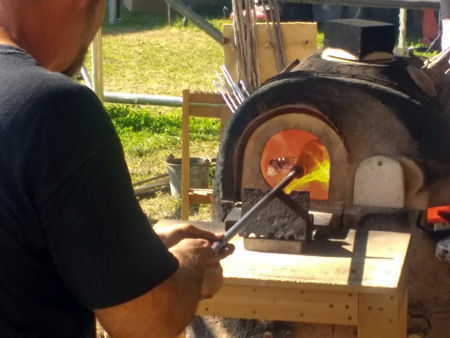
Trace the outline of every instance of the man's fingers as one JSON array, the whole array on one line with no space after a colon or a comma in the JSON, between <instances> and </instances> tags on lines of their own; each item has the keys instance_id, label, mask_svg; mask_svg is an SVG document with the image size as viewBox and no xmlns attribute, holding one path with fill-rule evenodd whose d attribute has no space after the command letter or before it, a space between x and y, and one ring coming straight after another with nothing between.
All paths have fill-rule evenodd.
<instances>
[{"instance_id":1,"label":"man's fingers","mask_svg":"<svg viewBox=\"0 0 450 338\"><path fill-rule=\"evenodd\" d=\"M232 244L228 243L224 248L217 253L219 257L220 261L221 260L230 255L234 252L235 248L236 247Z\"/></svg>"},{"instance_id":2,"label":"man's fingers","mask_svg":"<svg viewBox=\"0 0 450 338\"><path fill-rule=\"evenodd\" d=\"M190 224L188 224L183 228L185 238L202 238L207 240L211 242L216 241L220 239L217 235L212 232L202 229Z\"/></svg>"}]
</instances>

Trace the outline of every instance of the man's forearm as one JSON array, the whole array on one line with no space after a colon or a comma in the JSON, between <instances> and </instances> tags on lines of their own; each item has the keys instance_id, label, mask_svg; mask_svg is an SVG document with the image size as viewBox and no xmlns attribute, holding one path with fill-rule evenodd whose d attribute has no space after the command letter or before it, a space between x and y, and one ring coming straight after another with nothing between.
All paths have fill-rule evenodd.
<instances>
[{"instance_id":1,"label":"man's forearm","mask_svg":"<svg viewBox=\"0 0 450 338\"><path fill-rule=\"evenodd\" d=\"M96 310L95 312L102 325L112 337L162 337L175 337L189 324L193 317L200 297L200 291L201 281L197 275L181 266L174 274L161 284L143 295L123 304L105 309Z\"/></svg>"}]
</instances>

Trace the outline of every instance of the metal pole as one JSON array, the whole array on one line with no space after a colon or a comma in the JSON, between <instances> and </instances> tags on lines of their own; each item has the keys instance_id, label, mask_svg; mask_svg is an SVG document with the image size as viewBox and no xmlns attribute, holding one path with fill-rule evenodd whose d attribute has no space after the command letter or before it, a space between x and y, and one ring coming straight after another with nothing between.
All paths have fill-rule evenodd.
<instances>
[{"instance_id":1,"label":"metal pole","mask_svg":"<svg viewBox=\"0 0 450 338\"><path fill-rule=\"evenodd\" d=\"M114 24L116 20L117 14L117 1L115 0L109 0L108 5L109 12L108 13L109 24Z\"/></svg>"},{"instance_id":2,"label":"metal pole","mask_svg":"<svg viewBox=\"0 0 450 338\"><path fill-rule=\"evenodd\" d=\"M160 95L137 94L114 92L104 92L104 101L111 103L138 104L144 105L143 104L163 106L181 107L183 102L183 98L181 97ZM208 107L219 108L227 106L222 103L193 102L191 102L188 106L197 107Z\"/></svg>"},{"instance_id":3,"label":"metal pole","mask_svg":"<svg viewBox=\"0 0 450 338\"><path fill-rule=\"evenodd\" d=\"M179 13L186 18L191 21L219 43L222 45L224 41L222 33L205 19L196 13L190 8L185 4L179 0L165 0L167 4Z\"/></svg>"},{"instance_id":4,"label":"metal pole","mask_svg":"<svg viewBox=\"0 0 450 338\"><path fill-rule=\"evenodd\" d=\"M88 87L92 89L92 82L90 78L89 74L84 65L83 65L81 69L81 72L83 79Z\"/></svg>"},{"instance_id":5,"label":"metal pole","mask_svg":"<svg viewBox=\"0 0 450 338\"><path fill-rule=\"evenodd\" d=\"M296 3L307 3L323 5L323 4L330 5L340 5L360 7L392 8L422 9L431 9L438 10L440 7L440 0L285 0L285 2Z\"/></svg>"},{"instance_id":6,"label":"metal pole","mask_svg":"<svg viewBox=\"0 0 450 338\"><path fill-rule=\"evenodd\" d=\"M169 4L167 2L167 9L168 21L168 25L171 26L171 8Z\"/></svg>"},{"instance_id":7,"label":"metal pole","mask_svg":"<svg viewBox=\"0 0 450 338\"><path fill-rule=\"evenodd\" d=\"M92 61L93 85L93 89L101 101L105 100L104 99L103 78L103 65L102 60L103 62L102 49L102 34L101 27L95 36L93 41L91 45L92 47Z\"/></svg>"},{"instance_id":8,"label":"metal pole","mask_svg":"<svg viewBox=\"0 0 450 338\"><path fill-rule=\"evenodd\" d=\"M104 102L116 103L137 104L144 104L164 106L181 107L183 101L182 97L166 96L153 95L139 94L121 93L115 92L104 92Z\"/></svg>"},{"instance_id":9,"label":"metal pole","mask_svg":"<svg viewBox=\"0 0 450 338\"><path fill-rule=\"evenodd\" d=\"M407 10L404 8L400 8L399 13L399 29L398 46L398 50L403 54L401 55L406 55L407 46L406 45L406 39L407 27L406 29L407 21Z\"/></svg>"}]
</instances>

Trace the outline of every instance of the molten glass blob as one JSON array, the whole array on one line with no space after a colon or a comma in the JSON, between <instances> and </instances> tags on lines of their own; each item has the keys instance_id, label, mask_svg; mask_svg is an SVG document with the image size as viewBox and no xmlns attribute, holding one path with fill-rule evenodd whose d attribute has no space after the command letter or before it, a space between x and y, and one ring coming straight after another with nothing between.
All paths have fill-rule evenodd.
<instances>
[{"instance_id":1,"label":"molten glass blob","mask_svg":"<svg viewBox=\"0 0 450 338\"><path fill-rule=\"evenodd\" d=\"M263 176L267 183L272 187L276 186L292 169L293 166L298 165L302 167L304 171L304 175L299 179L295 179L285 188L284 192L288 194L294 191L310 191L310 199L323 200L328 200L330 169L330 162L327 150L321 141L314 134L298 129L287 129L279 132L272 136L266 144L261 157L261 168Z\"/></svg>"}]
</instances>

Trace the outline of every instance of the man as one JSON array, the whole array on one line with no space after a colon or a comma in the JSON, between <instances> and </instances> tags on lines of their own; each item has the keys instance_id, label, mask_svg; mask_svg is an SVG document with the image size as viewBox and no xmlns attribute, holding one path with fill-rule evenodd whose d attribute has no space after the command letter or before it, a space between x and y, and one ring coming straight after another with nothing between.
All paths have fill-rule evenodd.
<instances>
[{"instance_id":1,"label":"man","mask_svg":"<svg viewBox=\"0 0 450 338\"><path fill-rule=\"evenodd\" d=\"M79 69L88 46L102 22L106 0L0 0L0 337L93 337L95 330L94 313L112 337L174 337L192 318L199 299L212 296L221 286L222 276L220 261L229 251L218 255L211 248L211 242L219 240L220 236L188 226L163 233L158 237L148 224L134 196L119 140L101 104L90 90L73 82L61 73L72 75Z\"/></svg>"}]
</instances>

